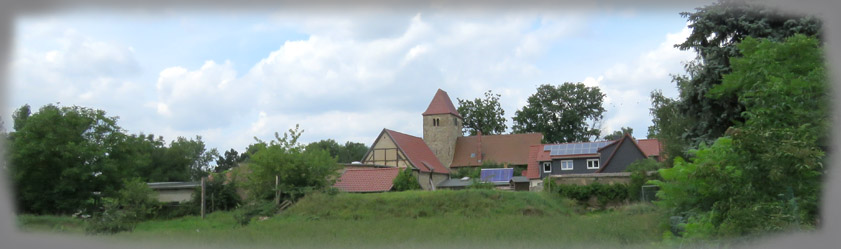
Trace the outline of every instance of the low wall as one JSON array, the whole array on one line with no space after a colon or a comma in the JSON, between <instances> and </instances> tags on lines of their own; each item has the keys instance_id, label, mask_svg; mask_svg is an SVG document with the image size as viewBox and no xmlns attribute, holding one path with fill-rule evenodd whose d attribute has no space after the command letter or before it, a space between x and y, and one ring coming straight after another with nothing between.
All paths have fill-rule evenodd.
<instances>
[{"instance_id":1,"label":"low wall","mask_svg":"<svg viewBox=\"0 0 841 249\"><path fill-rule=\"evenodd\" d=\"M555 175L548 177L553 181L558 184L584 185L588 185L593 183L608 184L630 184L630 172L620 172L618 173L602 173L580 174L559 175Z\"/></svg>"}]
</instances>

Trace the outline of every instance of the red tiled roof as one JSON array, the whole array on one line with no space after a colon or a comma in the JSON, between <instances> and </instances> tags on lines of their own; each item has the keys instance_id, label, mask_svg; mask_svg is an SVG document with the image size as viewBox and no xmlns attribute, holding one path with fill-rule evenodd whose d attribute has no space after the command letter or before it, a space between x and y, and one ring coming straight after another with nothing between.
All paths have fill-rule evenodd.
<instances>
[{"instance_id":1,"label":"red tiled roof","mask_svg":"<svg viewBox=\"0 0 841 249\"><path fill-rule=\"evenodd\" d=\"M399 168L351 168L346 170L333 186L347 192L383 192L391 190L394 180L399 172Z\"/></svg>"},{"instance_id":2,"label":"red tiled roof","mask_svg":"<svg viewBox=\"0 0 841 249\"><path fill-rule=\"evenodd\" d=\"M522 174L530 179L536 179L540 178L540 171L538 163L541 161L551 161L550 155L550 151L543 151L544 145L540 144L538 145L533 145L529 147L529 156L527 170Z\"/></svg>"},{"instance_id":3,"label":"red tiled roof","mask_svg":"<svg viewBox=\"0 0 841 249\"><path fill-rule=\"evenodd\" d=\"M539 145L543 135L539 133L530 133L526 134L490 135L482 135L480 140L479 136L457 137L453 161L450 167L476 166L483 164L479 161L479 141L481 141L481 159L484 161L493 161L499 163L507 163L517 165L526 165L528 161L529 146L534 145ZM471 158L471 154L476 155Z\"/></svg>"},{"instance_id":4,"label":"red tiled roof","mask_svg":"<svg viewBox=\"0 0 841 249\"><path fill-rule=\"evenodd\" d=\"M656 139L639 139L641 140L637 140L637 143L646 156L659 156L662 148L662 144Z\"/></svg>"},{"instance_id":5,"label":"red tiled roof","mask_svg":"<svg viewBox=\"0 0 841 249\"><path fill-rule=\"evenodd\" d=\"M440 89L439 88L426 110L422 115L447 114L452 114L461 118L461 117L457 110L454 106L450 98L446 92Z\"/></svg>"},{"instance_id":6,"label":"red tiled roof","mask_svg":"<svg viewBox=\"0 0 841 249\"><path fill-rule=\"evenodd\" d=\"M385 130L394 141L397 146L408 158L411 163L422 172L431 172L448 174L449 170L445 167L442 164L421 138L394 131L386 129Z\"/></svg>"}]
</instances>

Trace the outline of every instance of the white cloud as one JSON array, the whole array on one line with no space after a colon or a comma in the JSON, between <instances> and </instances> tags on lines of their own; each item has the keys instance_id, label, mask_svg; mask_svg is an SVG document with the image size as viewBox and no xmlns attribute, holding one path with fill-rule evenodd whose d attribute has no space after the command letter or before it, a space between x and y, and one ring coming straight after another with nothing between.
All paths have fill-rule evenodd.
<instances>
[{"instance_id":1,"label":"white cloud","mask_svg":"<svg viewBox=\"0 0 841 249\"><path fill-rule=\"evenodd\" d=\"M651 118L649 114L650 102L649 94L651 90L660 89L668 96L676 96L676 91L670 75L682 74L684 63L694 58L694 53L690 51L682 51L672 46L681 42L687 38L691 31L687 26L679 32L666 34L664 41L655 49L641 54L637 59L627 62L617 63L606 70L603 75L585 78L583 84L590 86L598 86L606 95L604 103L607 109L603 126L603 135L607 134L626 126L634 128L635 137L644 137L647 133L647 128L650 124Z\"/></svg>"},{"instance_id":2,"label":"white cloud","mask_svg":"<svg viewBox=\"0 0 841 249\"><path fill-rule=\"evenodd\" d=\"M156 86L157 104L157 113L176 129L182 130L216 128L224 127L230 124L234 119L238 118L243 110L247 111L253 106L250 96L256 95L257 91L250 82L238 80L236 71L228 60L223 64L218 64L213 61L206 61L198 70L190 71L181 67L172 67L162 70L159 74Z\"/></svg>"},{"instance_id":3,"label":"white cloud","mask_svg":"<svg viewBox=\"0 0 841 249\"><path fill-rule=\"evenodd\" d=\"M41 95L22 94L17 101L41 98L43 103L56 102L88 104L122 116L120 123L131 132L155 133L171 140L178 136L193 137L200 134L210 147L243 149L257 137L267 140L273 139L273 132L283 132L299 123L304 131L302 143L330 138L338 140L370 143L383 127L419 136L422 132L421 114L438 88L446 90L457 105L456 98L469 99L480 98L487 89L502 94L501 102L511 127L510 118L526 101L538 84L559 83L538 61L546 57L548 50L565 39L587 30L587 14L527 12L513 13L463 13L433 12L411 13L376 10L370 12L340 13L329 12L315 13L279 12L268 22L247 25L243 28L261 34L291 27L298 33L307 34L306 38L285 41L256 59L252 66L237 70L233 62L209 53L200 66L178 63L142 67L155 70L143 72L133 51L150 51L137 44L132 45L88 37L70 29L60 32L55 45L37 49L23 44L16 57L13 93L37 93L41 89L58 89ZM685 57L670 46L685 37L684 33L670 34L661 46L624 64L618 63L604 70L602 74L584 78L584 84L601 87L607 94L608 111L604 126L610 128L648 122L647 108L648 89L672 87L666 74L682 68L674 62ZM36 25L36 35L27 35L34 39L56 33L43 31L50 28ZM137 74L152 74L144 79L132 78ZM199 21L191 21L188 26L201 25Z\"/></svg>"}]
</instances>

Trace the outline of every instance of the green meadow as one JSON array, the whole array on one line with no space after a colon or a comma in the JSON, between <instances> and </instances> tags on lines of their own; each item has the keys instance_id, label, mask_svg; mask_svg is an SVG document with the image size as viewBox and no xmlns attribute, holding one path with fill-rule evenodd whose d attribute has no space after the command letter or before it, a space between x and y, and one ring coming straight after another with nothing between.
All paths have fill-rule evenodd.
<instances>
[{"instance_id":1,"label":"green meadow","mask_svg":"<svg viewBox=\"0 0 841 249\"><path fill-rule=\"evenodd\" d=\"M485 190L443 191L415 191L369 194L312 194L288 209L272 217L266 218L255 217L250 224L241 227L234 217L236 211L211 213L204 219L193 215L169 220L151 220L138 224L133 231L109 235L85 235L78 220L59 217L43 218L19 215L20 225L24 231L73 233L104 241L154 247L250 248L305 247L357 248L361 247L424 248L481 247L487 248L577 247L625 247L644 248L659 246L665 227L657 209L647 204L638 204L612 210L585 213L568 200L542 193Z\"/></svg>"}]
</instances>

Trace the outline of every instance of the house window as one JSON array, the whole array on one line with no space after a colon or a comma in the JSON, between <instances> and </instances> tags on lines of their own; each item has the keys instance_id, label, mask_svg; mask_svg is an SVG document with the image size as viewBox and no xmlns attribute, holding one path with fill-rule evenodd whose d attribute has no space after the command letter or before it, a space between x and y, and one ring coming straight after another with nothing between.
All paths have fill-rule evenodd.
<instances>
[{"instance_id":1,"label":"house window","mask_svg":"<svg viewBox=\"0 0 841 249\"><path fill-rule=\"evenodd\" d=\"M454 123L454 126L458 126L458 120L457 119L453 119Z\"/></svg>"},{"instance_id":2,"label":"house window","mask_svg":"<svg viewBox=\"0 0 841 249\"><path fill-rule=\"evenodd\" d=\"M573 170L573 161L571 160L562 160L561 163L561 170Z\"/></svg>"},{"instance_id":3,"label":"house window","mask_svg":"<svg viewBox=\"0 0 841 249\"><path fill-rule=\"evenodd\" d=\"M433 121L433 126L438 126L439 124L439 120L438 118L434 118Z\"/></svg>"},{"instance_id":4,"label":"house window","mask_svg":"<svg viewBox=\"0 0 841 249\"><path fill-rule=\"evenodd\" d=\"M475 153L471 153L470 157L473 158L475 158L476 154Z\"/></svg>"},{"instance_id":5,"label":"house window","mask_svg":"<svg viewBox=\"0 0 841 249\"><path fill-rule=\"evenodd\" d=\"M543 162L543 169L544 173L551 173L551 162Z\"/></svg>"},{"instance_id":6,"label":"house window","mask_svg":"<svg viewBox=\"0 0 841 249\"><path fill-rule=\"evenodd\" d=\"M587 162L587 169L598 169L599 167L599 159L588 159Z\"/></svg>"}]
</instances>

